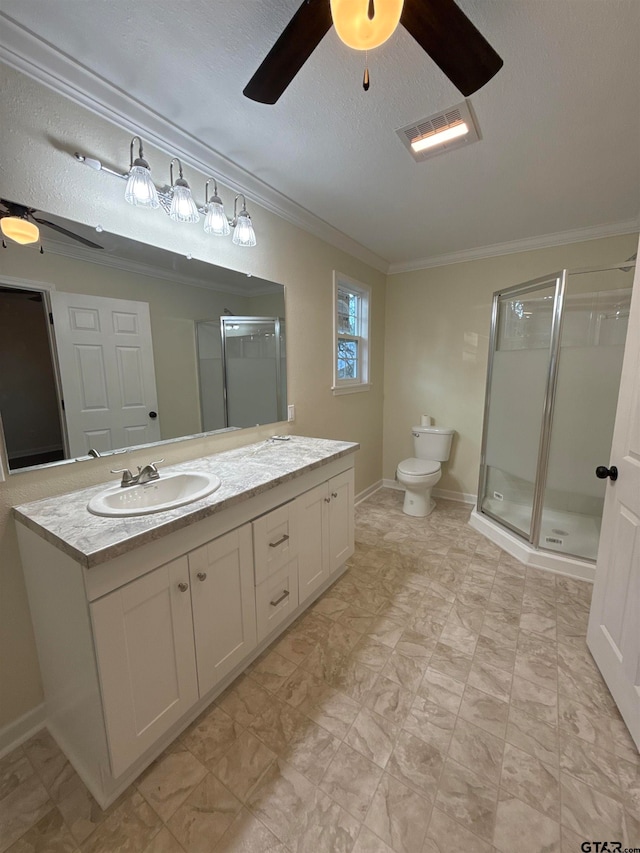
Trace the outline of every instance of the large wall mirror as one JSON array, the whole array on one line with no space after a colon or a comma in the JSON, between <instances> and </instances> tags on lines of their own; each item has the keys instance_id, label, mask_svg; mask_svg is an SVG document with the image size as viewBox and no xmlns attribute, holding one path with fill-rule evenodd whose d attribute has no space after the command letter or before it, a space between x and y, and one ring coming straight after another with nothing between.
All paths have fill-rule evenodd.
<instances>
[{"instance_id":1,"label":"large wall mirror","mask_svg":"<svg viewBox=\"0 0 640 853\"><path fill-rule=\"evenodd\" d=\"M104 453L225 429L235 429L286 420L286 324L283 286L90 228L44 213L46 219L103 248L95 249L56 232L51 240L43 227L44 248L12 244L0 250L0 409L10 471L86 457L90 450Z\"/></svg>"}]
</instances>

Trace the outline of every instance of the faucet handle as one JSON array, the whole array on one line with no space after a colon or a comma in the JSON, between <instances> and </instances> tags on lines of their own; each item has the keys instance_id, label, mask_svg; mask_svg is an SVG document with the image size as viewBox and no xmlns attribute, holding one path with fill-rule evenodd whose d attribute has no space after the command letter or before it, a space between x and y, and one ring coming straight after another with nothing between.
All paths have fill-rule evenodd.
<instances>
[{"instance_id":1,"label":"faucet handle","mask_svg":"<svg viewBox=\"0 0 640 853\"><path fill-rule=\"evenodd\" d=\"M131 471L127 468L122 469L112 469L110 473L119 474L123 474L122 478L121 485L125 486L130 484L134 482L135 478Z\"/></svg>"},{"instance_id":2,"label":"faucet handle","mask_svg":"<svg viewBox=\"0 0 640 853\"><path fill-rule=\"evenodd\" d=\"M157 472L157 465L164 462L164 458L148 463L142 467L138 466L138 472L145 468L153 470L151 471Z\"/></svg>"}]
</instances>

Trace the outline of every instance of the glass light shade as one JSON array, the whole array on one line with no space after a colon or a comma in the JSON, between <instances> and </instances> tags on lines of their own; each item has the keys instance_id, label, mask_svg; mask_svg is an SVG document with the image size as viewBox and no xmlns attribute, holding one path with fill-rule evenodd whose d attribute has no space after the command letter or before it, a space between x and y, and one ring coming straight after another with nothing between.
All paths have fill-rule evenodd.
<instances>
[{"instance_id":1,"label":"glass light shade","mask_svg":"<svg viewBox=\"0 0 640 853\"><path fill-rule=\"evenodd\" d=\"M232 238L232 242L239 246L252 247L256 245L256 238L249 214L245 211L241 211L237 217L237 221Z\"/></svg>"},{"instance_id":2,"label":"glass light shade","mask_svg":"<svg viewBox=\"0 0 640 853\"><path fill-rule=\"evenodd\" d=\"M6 237L22 245L33 243L39 241L39 228L33 223L20 217L9 216L0 219L0 229Z\"/></svg>"},{"instance_id":3,"label":"glass light shade","mask_svg":"<svg viewBox=\"0 0 640 853\"><path fill-rule=\"evenodd\" d=\"M154 209L159 207L159 201L156 188L153 183L149 168L137 163L131 167L125 191L125 200L130 204Z\"/></svg>"},{"instance_id":4,"label":"glass light shade","mask_svg":"<svg viewBox=\"0 0 640 853\"><path fill-rule=\"evenodd\" d=\"M218 236L227 236L230 232L230 226L221 201L216 195L205 207L206 215L204 225L205 232Z\"/></svg>"},{"instance_id":5,"label":"glass light shade","mask_svg":"<svg viewBox=\"0 0 640 853\"><path fill-rule=\"evenodd\" d=\"M195 203L192 197L191 191L188 185L182 184L177 182L172 189L173 189L170 211L169 215L172 220L180 222L194 223L199 221L199 214Z\"/></svg>"},{"instance_id":6,"label":"glass light shade","mask_svg":"<svg viewBox=\"0 0 640 853\"><path fill-rule=\"evenodd\" d=\"M357 50L370 50L383 44L393 33L397 27L401 16L404 0L375 0L374 6L375 12L373 19L369 19L368 12L370 0L330 0L331 12L334 25L339 38L348 46Z\"/></svg>"}]
</instances>

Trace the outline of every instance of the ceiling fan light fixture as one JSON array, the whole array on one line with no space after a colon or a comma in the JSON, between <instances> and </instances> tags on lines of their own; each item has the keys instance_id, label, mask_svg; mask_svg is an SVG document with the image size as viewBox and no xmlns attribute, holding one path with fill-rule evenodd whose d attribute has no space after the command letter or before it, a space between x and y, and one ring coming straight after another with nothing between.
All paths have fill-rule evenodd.
<instances>
[{"instance_id":1,"label":"ceiling fan light fixture","mask_svg":"<svg viewBox=\"0 0 640 853\"><path fill-rule=\"evenodd\" d=\"M40 236L38 226L24 218L15 216L8 216L0 219L0 229L3 235L21 245L26 245L37 242Z\"/></svg>"},{"instance_id":2,"label":"ceiling fan light fixture","mask_svg":"<svg viewBox=\"0 0 640 853\"><path fill-rule=\"evenodd\" d=\"M157 191L152 179L148 162L144 159L142 143L139 137L134 136L130 144L130 166L125 193L125 200L131 205L155 209L159 207L159 201ZM139 146L139 155L134 161L133 154L133 147L137 139ZM97 167L101 169L101 164Z\"/></svg>"},{"instance_id":3,"label":"ceiling fan light fixture","mask_svg":"<svg viewBox=\"0 0 640 853\"><path fill-rule=\"evenodd\" d=\"M411 141L411 148L416 152L420 152L463 136L469 134L469 128L465 121L461 121L442 130L436 131L432 131Z\"/></svg>"},{"instance_id":4,"label":"ceiling fan light fixture","mask_svg":"<svg viewBox=\"0 0 640 853\"><path fill-rule=\"evenodd\" d=\"M347 46L357 50L370 50L379 46L389 39L398 26L403 8L404 0L330 0L331 12L334 26L339 37Z\"/></svg>"}]
</instances>

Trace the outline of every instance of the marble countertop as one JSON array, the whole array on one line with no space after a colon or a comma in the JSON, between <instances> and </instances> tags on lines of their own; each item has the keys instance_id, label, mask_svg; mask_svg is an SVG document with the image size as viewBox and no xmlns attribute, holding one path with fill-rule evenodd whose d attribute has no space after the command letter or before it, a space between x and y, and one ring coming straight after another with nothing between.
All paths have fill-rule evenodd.
<instances>
[{"instance_id":1,"label":"marble countertop","mask_svg":"<svg viewBox=\"0 0 640 853\"><path fill-rule=\"evenodd\" d=\"M358 443L294 436L287 441L267 440L228 451L161 468L160 472L175 473L182 471L199 470L216 474L221 480L221 487L210 496L174 509L142 516L115 518L95 516L86 509L88 501L116 481L14 507L13 514L18 521L72 557L86 568L98 565L145 544L217 513L321 466L359 450Z\"/></svg>"}]
</instances>

